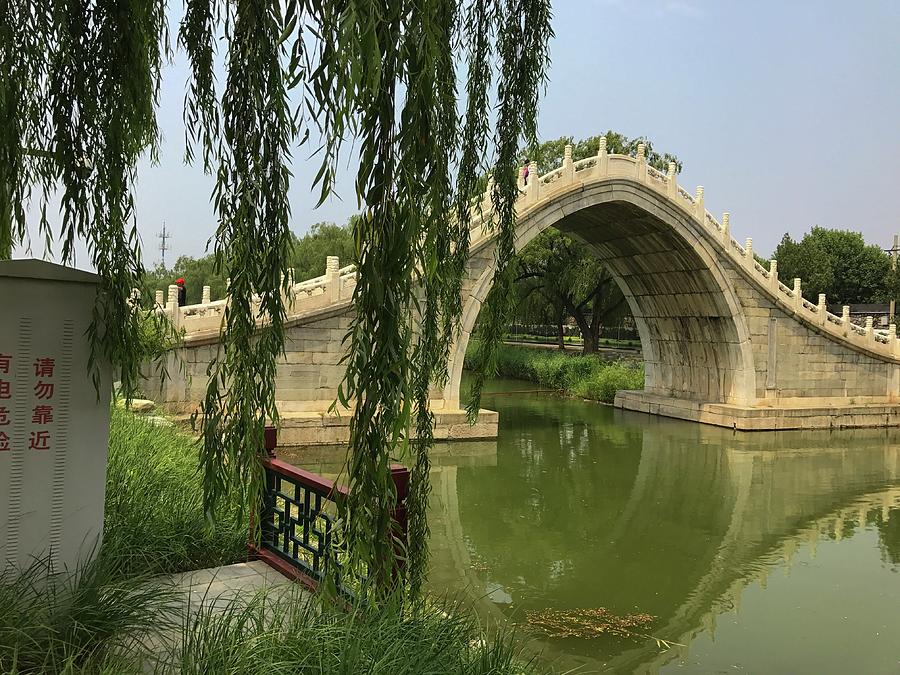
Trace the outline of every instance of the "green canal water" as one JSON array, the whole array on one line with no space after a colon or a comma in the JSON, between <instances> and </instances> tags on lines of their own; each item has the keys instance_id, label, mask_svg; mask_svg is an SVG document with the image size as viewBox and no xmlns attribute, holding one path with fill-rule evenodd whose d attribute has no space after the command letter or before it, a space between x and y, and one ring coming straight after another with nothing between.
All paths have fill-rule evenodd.
<instances>
[{"instance_id":1,"label":"green canal water","mask_svg":"<svg viewBox=\"0 0 900 675\"><path fill-rule=\"evenodd\" d=\"M492 382L483 406L501 413L497 443L455 443L439 451L434 477L432 586L466 592L475 598L485 615L510 621L532 635L534 612L604 608L618 616L645 612L656 618L636 631L678 644L667 648L646 637L558 638L536 633L532 644L549 668L579 672L826 673L900 673L900 433L882 430L737 434L728 430L616 410L595 403L541 394L513 393L537 388L529 383L505 380Z\"/></svg>"},{"instance_id":2,"label":"green canal water","mask_svg":"<svg viewBox=\"0 0 900 675\"><path fill-rule=\"evenodd\" d=\"M433 591L461 595L473 602L486 622L514 624L545 672L782 673L900 673L900 431L873 430L736 434L728 430L618 410L603 405L534 391L535 384L510 380L491 381L482 406L501 413L497 442L453 443L435 447L430 508L432 564L429 582ZM654 617L630 636L558 637L536 629L533 618L559 612L580 613L601 608L617 617L643 613ZM334 454L310 452L285 458L326 473L335 471Z\"/></svg>"}]
</instances>

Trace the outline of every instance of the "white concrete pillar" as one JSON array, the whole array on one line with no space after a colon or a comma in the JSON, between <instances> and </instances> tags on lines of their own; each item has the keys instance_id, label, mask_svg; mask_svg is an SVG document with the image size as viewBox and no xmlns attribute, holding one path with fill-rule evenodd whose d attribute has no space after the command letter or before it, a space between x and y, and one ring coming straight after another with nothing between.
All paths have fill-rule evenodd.
<instances>
[{"instance_id":1,"label":"white concrete pillar","mask_svg":"<svg viewBox=\"0 0 900 675\"><path fill-rule=\"evenodd\" d=\"M671 199L675 199L677 196L677 190L676 165L674 161L670 161L667 168L666 183L666 188L667 194Z\"/></svg>"},{"instance_id":2,"label":"white concrete pillar","mask_svg":"<svg viewBox=\"0 0 900 675\"><path fill-rule=\"evenodd\" d=\"M865 335L869 338L874 339L873 320L873 316L867 316L865 322Z\"/></svg>"},{"instance_id":3,"label":"white concrete pillar","mask_svg":"<svg viewBox=\"0 0 900 675\"><path fill-rule=\"evenodd\" d=\"M538 172L538 167L536 162L531 162L529 172L528 183L526 187L526 191L527 203L533 204L538 201L540 197L540 184Z\"/></svg>"},{"instance_id":4,"label":"white concrete pillar","mask_svg":"<svg viewBox=\"0 0 900 675\"><path fill-rule=\"evenodd\" d=\"M799 310L802 306L802 297L801 278L794 278L793 283L793 299L795 307Z\"/></svg>"},{"instance_id":5,"label":"white concrete pillar","mask_svg":"<svg viewBox=\"0 0 900 675\"><path fill-rule=\"evenodd\" d=\"M155 292L155 305L158 307L163 308L165 303L163 290L157 289Z\"/></svg>"},{"instance_id":6,"label":"white concrete pillar","mask_svg":"<svg viewBox=\"0 0 900 675\"><path fill-rule=\"evenodd\" d=\"M730 251L731 247L730 220L730 212L724 212L722 216L722 226L721 233L722 241L727 251Z\"/></svg>"},{"instance_id":7,"label":"white concrete pillar","mask_svg":"<svg viewBox=\"0 0 900 675\"><path fill-rule=\"evenodd\" d=\"M178 302L178 286L173 284L168 286L168 300L166 309L170 316L173 325L177 328L181 326L181 311Z\"/></svg>"},{"instance_id":8,"label":"white concrete pillar","mask_svg":"<svg viewBox=\"0 0 900 675\"><path fill-rule=\"evenodd\" d=\"M849 306L845 305L842 308L842 326L844 330L844 334L845 336L849 335L850 329L850 313Z\"/></svg>"},{"instance_id":9,"label":"white concrete pillar","mask_svg":"<svg viewBox=\"0 0 900 675\"><path fill-rule=\"evenodd\" d=\"M704 199L704 186L697 186L695 194L694 207L694 212L695 216L700 223L700 224L705 226L706 220L706 215Z\"/></svg>"},{"instance_id":10,"label":"white concrete pillar","mask_svg":"<svg viewBox=\"0 0 900 675\"><path fill-rule=\"evenodd\" d=\"M889 342L889 346L892 355L896 356L900 355L900 341L898 341L897 334L896 324L891 323L888 328Z\"/></svg>"},{"instance_id":11,"label":"white concrete pillar","mask_svg":"<svg viewBox=\"0 0 900 675\"><path fill-rule=\"evenodd\" d=\"M751 237L747 237L745 241L745 247L744 245L745 255L744 263L749 269L753 269L754 258L753 251L753 241Z\"/></svg>"},{"instance_id":12,"label":"white concrete pillar","mask_svg":"<svg viewBox=\"0 0 900 675\"><path fill-rule=\"evenodd\" d=\"M818 308L817 306L818 313L817 317L819 325L824 325L826 321L827 306L826 301L826 294L820 293L818 297Z\"/></svg>"},{"instance_id":13,"label":"white concrete pillar","mask_svg":"<svg viewBox=\"0 0 900 675\"><path fill-rule=\"evenodd\" d=\"M564 151L562 178L565 183L571 183L574 179L574 165L572 157L573 147L571 144L566 144Z\"/></svg>"},{"instance_id":14,"label":"white concrete pillar","mask_svg":"<svg viewBox=\"0 0 900 675\"><path fill-rule=\"evenodd\" d=\"M608 163L607 144L607 140L605 136L601 136L599 142L597 164L597 175L602 177L608 174Z\"/></svg>"},{"instance_id":15,"label":"white concrete pillar","mask_svg":"<svg viewBox=\"0 0 900 675\"><path fill-rule=\"evenodd\" d=\"M644 182L646 179L647 170L646 155L646 147L644 143L639 143L637 148L636 175L637 180Z\"/></svg>"},{"instance_id":16,"label":"white concrete pillar","mask_svg":"<svg viewBox=\"0 0 900 675\"><path fill-rule=\"evenodd\" d=\"M325 293L329 296L330 302L337 302L340 298L340 279L339 275L340 261L338 256L328 256L326 260L326 269L325 273L326 281Z\"/></svg>"},{"instance_id":17,"label":"white concrete pillar","mask_svg":"<svg viewBox=\"0 0 900 675\"><path fill-rule=\"evenodd\" d=\"M770 263L769 273L770 271L769 281L773 290L773 292L777 293L779 289L778 273L777 260L771 258Z\"/></svg>"},{"instance_id":18,"label":"white concrete pillar","mask_svg":"<svg viewBox=\"0 0 900 675\"><path fill-rule=\"evenodd\" d=\"M208 285L204 285L202 288L202 297L201 304L209 304L211 301L211 287Z\"/></svg>"}]
</instances>

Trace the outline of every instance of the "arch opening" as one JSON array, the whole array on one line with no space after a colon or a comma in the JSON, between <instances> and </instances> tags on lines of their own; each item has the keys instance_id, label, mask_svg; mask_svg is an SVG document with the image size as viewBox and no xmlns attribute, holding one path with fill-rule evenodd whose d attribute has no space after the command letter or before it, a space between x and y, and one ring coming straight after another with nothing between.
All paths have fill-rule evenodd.
<instances>
[{"instance_id":1,"label":"arch opening","mask_svg":"<svg viewBox=\"0 0 900 675\"><path fill-rule=\"evenodd\" d=\"M593 252L607 268L623 292L633 314L642 345L646 372L645 393L696 402L748 405L755 402L755 376L746 321L729 275L735 272L722 264L711 243L693 218L663 196L633 180L615 178L588 186L577 184L519 216L516 245L518 251L547 227L554 227L580 241ZM461 331L451 356L450 377L443 399L457 404L465 350L483 301L490 288L494 270L494 241L487 241L473 249L467 281L462 289L466 294Z\"/></svg>"}]
</instances>

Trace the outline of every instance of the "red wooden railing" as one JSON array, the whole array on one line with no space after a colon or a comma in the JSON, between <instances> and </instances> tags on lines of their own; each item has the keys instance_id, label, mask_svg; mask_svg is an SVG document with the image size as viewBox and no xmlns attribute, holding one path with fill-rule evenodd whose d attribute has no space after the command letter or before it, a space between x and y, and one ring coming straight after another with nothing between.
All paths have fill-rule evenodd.
<instances>
[{"instance_id":1,"label":"red wooden railing","mask_svg":"<svg viewBox=\"0 0 900 675\"><path fill-rule=\"evenodd\" d=\"M250 551L252 556L264 562L284 575L315 590L328 574L336 571L340 589L340 563L336 558L342 544L342 534L336 526L327 504L340 505L349 493L347 489L320 475L278 459L274 453L277 442L276 429L267 426L265 433L265 456L261 460L267 476L263 505L259 510L261 535L258 546L251 527ZM394 524L393 533L398 569L403 565L407 538L407 510L406 503L409 485L409 469L399 464L391 464L391 476L396 489L397 501L392 514Z\"/></svg>"}]
</instances>

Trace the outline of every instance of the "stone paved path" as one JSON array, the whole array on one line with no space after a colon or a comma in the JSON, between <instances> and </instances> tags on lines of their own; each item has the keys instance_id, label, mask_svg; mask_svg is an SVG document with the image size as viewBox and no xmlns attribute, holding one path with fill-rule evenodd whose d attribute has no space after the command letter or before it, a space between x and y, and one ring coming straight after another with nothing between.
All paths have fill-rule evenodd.
<instances>
[{"instance_id":1,"label":"stone paved path","mask_svg":"<svg viewBox=\"0 0 900 675\"><path fill-rule=\"evenodd\" d=\"M193 614L202 607L211 608L221 611L233 600L242 597L248 599L264 589L270 598L277 597L281 594L299 593L311 596L302 586L291 581L261 561L253 561L214 568L198 570L169 576L167 580L182 590L189 613Z\"/></svg>"}]
</instances>

